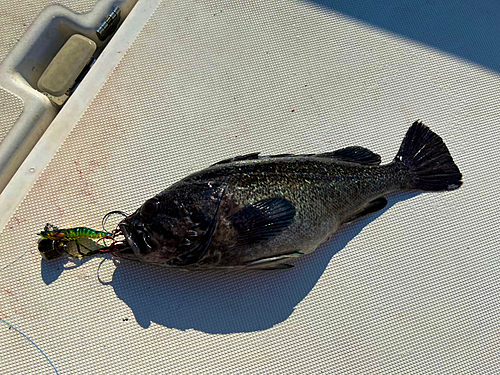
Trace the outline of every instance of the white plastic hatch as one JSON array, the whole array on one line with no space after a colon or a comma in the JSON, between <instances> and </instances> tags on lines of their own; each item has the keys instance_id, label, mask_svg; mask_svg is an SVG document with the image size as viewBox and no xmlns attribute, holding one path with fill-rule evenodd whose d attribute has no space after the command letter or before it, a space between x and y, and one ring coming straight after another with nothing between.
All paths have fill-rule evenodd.
<instances>
[{"instance_id":1,"label":"white plastic hatch","mask_svg":"<svg viewBox=\"0 0 500 375\"><path fill-rule=\"evenodd\" d=\"M400 374L499 373L500 284L499 225L496 207L500 157L498 142L500 71L363 20L313 2L140 0L0 196L2 232L0 238L0 372L11 374L160 374L294 374L395 373ZM382 155L383 164L392 160L409 125L419 118L444 139L464 177L464 187L449 193L393 196L383 212L349 226L313 254L297 261L294 269L272 272L181 272L102 256L75 263L64 260L42 261L37 249L37 234L47 222L63 227L86 226L99 229L102 217L111 210L132 211L150 197L186 175L225 158L255 152L266 154L326 152L352 145L362 145ZM386 8L403 22L417 19L422 27L441 15L446 22L460 22L456 8L444 9L430 1L411 8Z\"/></svg>"}]
</instances>

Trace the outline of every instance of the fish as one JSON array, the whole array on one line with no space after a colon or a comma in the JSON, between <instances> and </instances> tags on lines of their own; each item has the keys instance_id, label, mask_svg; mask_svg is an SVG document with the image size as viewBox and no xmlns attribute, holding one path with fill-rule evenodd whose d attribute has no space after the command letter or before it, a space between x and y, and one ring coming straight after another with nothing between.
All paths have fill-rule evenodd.
<instances>
[{"instance_id":1,"label":"fish","mask_svg":"<svg viewBox=\"0 0 500 375\"><path fill-rule=\"evenodd\" d=\"M287 154L264 156L254 153L223 160L184 178L143 203L135 212L122 220L115 232L114 248L125 258L162 266L192 269L225 268L286 269L294 266L290 262L314 251L343 226L383 209L388 203L386 196L395 193L415 191L433 192L457 190L462 184L462 176L443 140L420 121L415 121L408 130L393 161L381 166L381 156L361 146L352 146L331 152L299 155Z\"/></svg>"}]
</instances>

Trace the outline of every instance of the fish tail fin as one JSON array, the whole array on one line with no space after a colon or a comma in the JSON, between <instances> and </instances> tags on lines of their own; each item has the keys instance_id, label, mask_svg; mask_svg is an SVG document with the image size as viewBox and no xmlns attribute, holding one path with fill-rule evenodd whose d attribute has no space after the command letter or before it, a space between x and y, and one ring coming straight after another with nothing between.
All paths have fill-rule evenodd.
<instances>
[{"instance_id":1,"label":"fish tail fin","mask_svg":"<svg viewBox=\"0 0 500 375\"><path fill-rule=\"evenodd\" d=\"M395 163L402 163L408 169L410 176L410 189L416 190L433 191L439 191L454 190L458 188L462 185L462 176L458 168L454 162L443 140L420 121L415 121L407 132L395 159Z\"/></svg>"}]
</instances>

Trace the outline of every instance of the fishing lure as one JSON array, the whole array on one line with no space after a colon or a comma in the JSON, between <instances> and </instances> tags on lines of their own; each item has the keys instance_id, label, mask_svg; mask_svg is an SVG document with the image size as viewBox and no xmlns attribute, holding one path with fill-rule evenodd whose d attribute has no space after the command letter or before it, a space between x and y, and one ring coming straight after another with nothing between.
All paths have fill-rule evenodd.
<instances>
[{"instance_id":1,"label":"fishing lure","mask_svg":"<svg viewBox=\"0 0 500 375\"><path fill-rule=\"evenodd\" d=\"M100 240L105 238L109 238L113 235L110 232L98 231L85 227L79 227L67 229L60 229L53 225L47 224L42 232L38 234L41 238L38 243L38 248L41 254L46 260L50 260L58 258L64 253L77 258L94 255L108 250L109 246L104 246L92 240Z\"/></svg>"},{"instance_id":2,"label":"fishing lure","mask_svg":"<svg viewBox=\"0 0 500 375\"><path fill-rule=\"evenodd\" d=\"M111 233L102 231L97 231L90 228L84 227L79 227L68 229L60 229L50 224L47 224L42 232L38 234L45 239L54 240L70 241L85 238L98 239L111 236Z\"/></svg>"}]
</instances>

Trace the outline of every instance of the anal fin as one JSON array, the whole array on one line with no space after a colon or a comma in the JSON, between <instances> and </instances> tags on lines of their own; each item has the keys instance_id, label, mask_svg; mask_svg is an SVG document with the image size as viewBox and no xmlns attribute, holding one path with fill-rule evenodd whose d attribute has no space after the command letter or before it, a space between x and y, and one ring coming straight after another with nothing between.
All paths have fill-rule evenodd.
<instances>
[{"instance_id":1,"label":"anal fin","mask_svg":"<svg viewBox=\"0 0 500 375\"><path fill-rule=\"evenodd\" d=\"M246 263L245 266L254 268L265 269L281 269L290 268L294 265L284 264L280 262L292 259L298 258L304 255L304 253L298 252L288 254L284 254L276 256L257 260Z\"/></svg>"},{"instance_id":2,"label":"anal fin","mask_svg":"<svg viewBox=\"0 0 500 375\"><path fill-rule=\"evenodd\" d=\"M281 263L274 266L265 267L261 268L258 269L260 270L276 270L289 269L294 267L293 265Z\"/></svg>"},{"instance_id":3,"label":"anal fin","mask_svg":"<svg viewBox=\"0 0 500 375\"><path fill-rule=\"evenodd\" d=\"M386 206L388 202L386 198L382 197L374 200L369 203L367 207L366 207L360 212L354 215L348 219L345 223L349 223L363 217L376 212L382 209Z\"/></svg>"}]
</instances>

